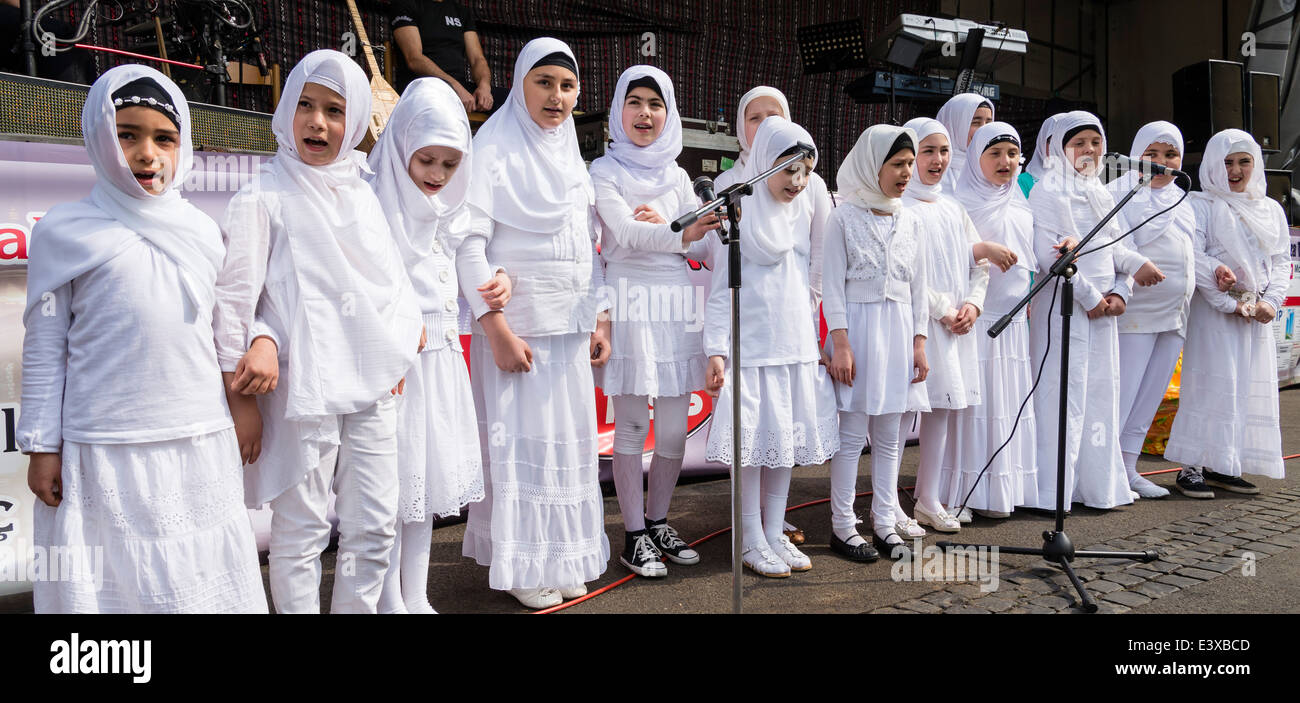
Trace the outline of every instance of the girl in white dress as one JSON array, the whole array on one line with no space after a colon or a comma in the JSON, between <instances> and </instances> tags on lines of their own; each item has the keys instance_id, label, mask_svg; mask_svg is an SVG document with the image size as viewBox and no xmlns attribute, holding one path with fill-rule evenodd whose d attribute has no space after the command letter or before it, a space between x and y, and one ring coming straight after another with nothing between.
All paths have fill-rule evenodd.
<instances>
[{"instance_id":1,"label":"girl in white dress","mask_svg":"<svg viewBox=\"0 0 1300 703\"><path fill-rule=\"evenodd\" d=\"M590 170L604 233L601 255L606 262L608 286L617 293L612 312L612 349L609 363L597 374L604 393L613 400L615 424L613 474L625 529L625 545L619 560L633 572L646 577L664 577L668 571L661 558L685 565L698 563L699 557L667 522L668 509L683 460L691 393L704 387L705 358L702 349L702 320L694 319L695 301L704 291L696 291L688 277L687 259L704 260L707 249L702 239L717 225L713 214L676 234L667 222L699 206L689 176L675 161L682 148L681 126L671 78L653 66L633 66L621 74L610 109L611 144ZM650 424L649 403L654 400L654 453L649 467L648 497L643 489L643 453Z\"/></svg>"},{"instance_id":2,"label":"girl in white dress","mask_svg":"<svg viewBox=\"0 0 1300 703\"><path fill-rule=\"evenodd\" d=\"M258 393L264 432L262 456L245 472L246 500L251 508L270 502L272 513L269 566L272 595L278 613L320 613L321 552L329 545L332 527L326 513L333 490L340 538L330 613L375 613L377 608L396 531L398 490L396 397L423 341L421 310L380 202L361 175L366 156L356 150L370 117L370 89L364 73L353 59L335 50L309 52L292 70L271 124L280 150L228 204L222 223L228 251L218 282L216 328L218 357L224 372L236 372L235 388Z\"/></svg>"},{"instance_id":3,"label":"girl in white dress","mask_svg":"<svg viewBox=\"0 0 1300 703\"><path fill-rule=\"evenodd\" d=\"M420 302L428 342L406 377L405 392L398 406L399 526L379 608L382 613L433 613L426 595L433 519L458 514L462 506L484 498L481 453L469 377L458 332L457 278L454 257L469 231L469 211L463 205L468 189L472 153L469 120L454 92L442 79L421 78L409 83L368 160L373 174L368 179L385 211L396 243ZM496 310L509 300L509 278L500 271L490 281L466 281L467 296L481 296Z\"/></svg>"},{"instance_id":4,"label":"girl in white dress","mask_svg":"<svg viewBox=\"0 0 1300 703\"><path fill-rule=\"evenodd\" d=\"M965 208L983 241L976 258L988 257L991 263L983 310L970 334L977 343L983 402L951 413L948 438L953 450L946 453L942 468L941 499L963 524L970 521L972 508L985 517L1006 518L1016 506L1032 503L1037 495L1035 415L1033 404L1025 402L1033 382L1034 367L1030 364L1028 314L1022 309L997 338L988 337L988 330L1029 291L1033 260L1033 221L1029 206L1016 182L1020 167L1020 135L1010 124L993 121L977 130L971 141L971 152L957 181L955 197Z\"/></svg>"},{"instance_id":5,"label":"girl in white dress","mask_svg":"<svg viewBox=\"0 0 1300 703\"><path fill-rule=\"evenodd\" d=\"M1136 466L1146 434L1164 396L1185 339L1191 297L1195 288L1194 249L1195 212L1189 201L1179 202L1186 193L1173 183L1173 175L1159 175L1128 202L1118 216L1123 232L1137 228L1128 238L1132 248L1150 259L1167 277L1159 286L1129 291L1125 314L1118 319L1120 371L1120 417L1123 422L1120 441L1130 489L1145 499L1168 496L1168 490L1139 475ZM1184 144L1178 127L1163 120L1144 125L1135 135L1129 158L1145 160L1180 169ZM1130 171L1106 185L1117 203L1137 184L1138 174Z\"/></svg>"},{"instance_id":6,"label":"girl in white dress","mask_svg":"<svg viewBox=\"0 0 1300 703\"><path fill-rule=\"evenodd\" d=\"M925 531L900 509L897 485L902 446L901 414L911 410L929 411L926 393L909 394L912 385L924 382L928 372L925 348L929 303L922 249L926 245L916 213L903 207L902 195L912 176L917 138L912 129L875 124L861 135L836 174L843 203L833 212L827 226L824 267L824 311L829 332L830 373L835 382L839 413L839 448L831 462L832 549L850 559L869 562L878 557L857 532L853 504L859 460L870 431L872 450L872 521L874 546L892 559L907 558L910 552L903 539L925 536Z\"/></svg>"},{"instance_id":7,"label":"girl in white dress","mask_svg":"<svg viewBox=\"0 0 1300 703\"><path fill-rule=\"evenodd\" d=\"M945 188L954 189L959 175L963 172L968 156L968 145L972 143L973 136L978 129L994 120L994 108L991 101L979 94L968 92L952 97L938 110L935 119L944 125L950 136L952 149L950 166L944 177L943 184Z\"/></svg>"},{"instance_id":8,"label":"girl in white dress","mask_svg":"<svg viewBox=\"0 0 1300 703\"><path fill-rule=\"evenodd\" d=\"M580 153L571 113L579 92L577 64L569 47L553 37L530 40L517 57L509 99L476 134L468 204L472 218L469 236L458 252L457 267L463 281L484 281L492 276L487 261L507 269L513 283L512 299L503 311L493 311L479 296L466 296L476 318L471 351L471 374L485 473L485 500L471 505L462 554L489 568L489 586L511 592L525 607L544 608L587 593L585 583L604 573L609 557L598 471L595 395L592 367L604 365L610 353L608 317L597 323L597 315L609 307L596 296L604 284L604 267L596 251L594 192Z\"/></svg>"},{"instance_id":9,"label":"girl in white dress","mask_svg":"<svg viewBox=\"0 0 1300 703\"><path fill-rule=\"evenodd\" d=\"M178 188L193 165L189 105L176 85L152 68L127 64L107 71L92 86L82 111L82 133L98 180L87 199L52 207L35 226L30 258L24 344L22 413L16 430L19 448L30 456L29 484L37 498L33 514L35 545L72 559L54 559L49 566L60 578L33 584L36 613L146 613L267 612L252 527L243 503L241 445L253 449L258 432L237 436L223 393L213 337L214 284L224 251L217 223L183 199Z\"/></svg>"},{"instance_id":10,"label":"girl in white dress","mask_svg":"<svg viewBox=\"0 0 1300 703\"><path fill-rule=\"evenodd\" d=\"M920 433L920 457L915 492L915 520L942 532L957 532L961 526L957 518L945 512L940 496L942 465L953 462L958 436L948 431L954 412L981 403L982 393L977 340L970 334L981 312L989 277L987 261L977 260L976 251L982 246L974 224L959 202L943 191L941 180L949 165L950 143L947 131L937 120L921 117L904 124L915 132L918 140L916 170L903 195L904 206L918 218L922 232L922 260L929 292L928 301L914 301L914 305L925 305L930 320L925 353L931 369L924 385L931 412L922 415Z\"/></svg>"},{"instance_id":11,"label":"girl in white dress","mask_svg":"<svg viewBox=\"0 0 1300 703\"><path fill-rule=\"evenodd\" d=\"M786 96L778 89L768 86L757 86L746 92L738 102L736 122L736 134L740 150L735 165L715 178L715 192L721 192L724 188L739 182L751 152L750 147L759 126L767 117L774 115L794 121ZM814 208L814 221L825 222L834 206L824 179L816 172L807 173L806 197L812 200ZM821 300L821 284L822 238L817 231L812 239L810 280L812 288L810 300L815 321L819 319ZM796 546L805 542L804 532L788 522L783 520L783 531ZM719 249L714 238L704 240L710 247L711 254ZM709 262L711 269L713 261L710 257Z\"/></svg>"},{"instance_id":12,"label":"girl in white dress","mask_svg":"<svg viewBox=\"0 0 1300 703\"><path fill-rule=\"evenodd\" d=\"M729 257L720 249L716 255L706 316L704 347L709 356L708 391L720 394L710 429L706 455L709 460L732 464L732 391L726 373L741 373L741 471L742 490L743 564L763 576L780 578L811 569L811 561L783 535L784 517L793 466L825 462L838 446L838 425L831 382L819 360L816 320L808 304L814 240L821 238L825 223L817 218L815 205L805 190L816 159L805 158L761 183L745 201L740 244L743 270L740 300L740 369L727 365L730 349ZM774 115L760 124L741 178L749 180L794 154L796 144L814 144L805 129Z\"/></svg>"},{"instance_id":13,"label":"girl in white dress","mask_svg":"<svg viewBox=\"0 0 1300 703\"><path fill-rule=\"evenodd\" d=\"M1055 507L1057 471L1058 439L1065 442L1065 508L1075 501L1102 510L1133 502L1120 449L1119 372L1117 317L1124 313L1124 284L1117 280L1117 274L1132 275L1140 285L1152 285L1164 277L1147 258L1129 249L1125 241L1107 247L1123 233L1114 219L1089 242L1074 274L1074 306L1070 342L1069 411L1065 438L1058 437L1058 412L1061 387L1059 354L1062 348L1059 281L1041 290L1031 307L1031 347L1036 371L1046 358L1046 366L1034 396L1037 423L1038 495L1033 507L1047 511ZM1040 275L1045 275L1058 257L1062 242L1073 248L1116 203L1098 177L1101 156L1105 153L1105 137L1097 116L1077 110L1059 117L1053 126L1047 175L1033 187L1029 200L1034 216L1034 251Z\"/></svg>"},{"instance_id":14,"label":"girl in white dress","mask_svg":"<svg viewBox=\"0 0 1300 703\"><path fill-rule=\"evenodd\" d=\"M1184 351L1179 404L1164 457L1186 465L1176 482L1181 491L1194 497L1213 497L1206 484L1239 493L1257 493L1259 488L1241 478L1244 472L1283 479L1275 342L1271 326L1290 286L1289 235L1281 206L1266 195L1261 148L1247 132L1231 129L1216 134L1206 145L1200 173L1202 191L1194 194L1197 295L1193 296Z\"/></svg>"}]
</instances>

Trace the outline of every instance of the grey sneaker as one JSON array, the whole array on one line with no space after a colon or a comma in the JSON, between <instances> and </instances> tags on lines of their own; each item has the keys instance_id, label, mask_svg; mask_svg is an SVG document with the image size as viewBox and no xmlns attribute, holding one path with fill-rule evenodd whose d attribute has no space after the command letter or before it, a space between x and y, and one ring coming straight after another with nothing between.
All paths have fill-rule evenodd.
<instances>
[{"instance_id":1,"label":"grey sneaker","mask_svg":"<svg viewBox=\"0 0 1300 703\"><path fill-rule=\"evenodd\" d=\"M1216 496L1208 487L1202 475L1202 470L1198 467L1186 467L1180 472L1176 480L1176 486L1181 493L1190 498L1205 499L1211 499Z\"/></svg>"}]
</instances>

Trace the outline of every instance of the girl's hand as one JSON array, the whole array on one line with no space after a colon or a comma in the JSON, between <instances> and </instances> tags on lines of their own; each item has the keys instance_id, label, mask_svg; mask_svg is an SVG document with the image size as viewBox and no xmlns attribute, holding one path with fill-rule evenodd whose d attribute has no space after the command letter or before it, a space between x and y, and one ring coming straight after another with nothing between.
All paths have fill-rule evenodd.
<instances>
[{"instance_id":1,"label":"girl's hand","mask_svg":"<svg viewBox=\"0 0 1300 703\"><path fill-rule=\"evenodd\" d=\"M929 367L924 348L925 337L915 337L913 354L914 358L914 368L917 374L911 382L918 383L925 381L929 371Z\"/></svg>"},{"instance_id":2,"label":"girl's hand","mask_svg":"<svg viewBox=\"0 0 1300 703\"><path fill-rule=\"evenodd\" d=\"M274 390L278 383L278 350L275 343L268 337L260 336L254 339L249 349L238 362L230 390L247 395L263 394Z\"/></svg>"},{"instance_id":3,"label":"girl's hand","mask_svg":"<svg viewBox=\"0 0 1300 703\"><path fill-rule=\"evenodd\" d=\"M834 344L834 351L828 369L829 374L833 380L845 386L851 387L856 376L855 360L850 345L846 344Z\"/></svg>"},{"instance_id":4,"label":"girl's hand","mask_svg":"<svg viewBox=\"0 0 1300 703\"><path fill-rule=\"evenodd\" d=\"M975 255L977 259L985 259L1005 272L1018 262L1018 258L1014 252L1005 246L993 241L984 241L976 245Z\"/></svg>"},{"instance_id":5,"label":"girl's hand","mask_svg":"<svg viewBox=\"0 0 1300 703\"><path fill-rule=\"evenodd\" d=\"M1255 304L1247 303L1237 300L1234 312L1233 314L1250 319L1254 319L1255 315Z\"/></svg>"},{"instance_id":6,"label":"girl's hand","mask_svg":"<svg viewBox=\"0 0 1300 703\"><path fill-rule=\"evenodd\" d=\"M1120 294L1110 293L1102 301L1107 304L1107 310L1106 315L1117 317L1123 315L1126 310L1126 303Z\"/></svg>"},{"instance_id":7,"label":"girl's hand","mask_svg":"<svg viewBox=\"0 0 1300 703\"><path fill-rule=\"evenodd\" d=\"M954 326L956 323L959 311L950 307L946 314L939 319L939 321L947 330L952 331Z\"/></svg>"},{"instance_id":8,"label":"girl's hand","mask_svg":"<svg viewBox=\"0 0 1300 703\"><path fill-rule=\"evenodd\" d=\"M480 292L485 303L489 306L489 310L502 310L511 297L513 284L508 275L499 270L489 281L475 289Z\"/></svg>"},{"instance_id":9,"label":"girl's hand","mask_svg":"<svg viewBox=\"0 0 1300 703\"><path fill-rule=\"evenodd\" d=\"M1087 312L1087 316L1089 320L1094 320L1106 315L1109 309L1109 301L1104 297L1097 305L1097 306Z\"/></svg>"},{"instance_id":10,"label":"girl's hand","mask_svg":"<svg viewBox=\"0 0 1300 703\"><path fill-rule=\"evenodd\" d=\"M391 395L401 395L404 393L405 379L404 376L398 383L390 392Z\"/></svg>"},{"instance_id":11,"label":"girl's hand","mask_svg":"<svg viewBox=\"0 0 1300 703\"><path fill-rule=\"evenodd\" d=\"M591 364L593 368L603 367L607 362L611 354L611 321L606 317L597 321L596 328L590 339L590 352Z\"/></svg>"},{"instance_id":12,"label":"girl's hand","mask_svg":"<svg viewBox=\"0 0 1300 703\"><path fill-rule=\"evenodd\" d=\"M1078 239L1072 236L1068 236L1052 247L1058 250L1058 254L1056 258L1059 259L1061 255L1061 250L1066 249L1073 251L1076 247L1078 243Z\"/></svg>"},{"instance_id":13,"label":"girl's hand","mask_svg":"<svg viewBox=\"0 0 1300 703\"><path fill-rule=\"evenodd\" d=\"M636 207L633 212L634 220L644 222L650 222L656 224L667 224L667 221L652 208L643 204Z\"/></svg>"},{"instance_id":14,"label":"girl's hand","mask_svg":"<svg viewBox=\"0 0 1300 703\"><path fill-rule=\"evenodd\" d=\"M228 406L234 423L242 464L250 464L256 461L260 456L263 427L261 414L255 398L237 393L227 393Z\"/></svg>"},{"instance_id":15,"label":"girl's hand","mask_svg":"<svg viewBox=\"0 0 1300 703\"><path fill-rule=\"evenodd\" d=\"M956 320L951 329L954 334L960 335L964 335L970 332L980 313L979 309L973 304L966 302L956 316Z\"/></svg>"},{"instance_id":16,"label":"girl's hand","mask_svg":"<svg viewBox=\"0 0 1300 703\"><path fill-rule=\"evenodd\" d=\"M1254 319L1259 322L1265 324L1271 323L1276 318L1276 311L1271 305L1262 301L1255 303Z\"/></svg>"},{"instance_id":17,"label":"girl's hand","mask_svg":"<svg viewBox=\"0 0 1300 703\"><path fill-rule=\"evenodd\" d=\"M1220 292L1227 292L1236 284L1237 280L1234 273L1226 265L1220 265L1215 269L1216 284Z\"/></svg>"},{"instance_id":18,"label":"girl's hand","mask_svg":"<svg viewBox=\"0 0 1300 703\"><path fill-rule=\"evenodd\" d=\"M61 491L61 453L34 453L29 456L28 486L40 501L52 507L57 507L62 500Z\"/></svg>"},{"instance_id":19,"label":"girl's hand","mask_svg":"<svg viewBox=\"0 0 1300 703\"><path fill-rule=\"evenodd\" d=\"M725 359L721 356L710 356L706 376L706 390L712 397L717 398L725 382Z\"/></svg>"},{"instance_id":20,"label":"girl's hand","mask_svg":"<svg viewBox=\"0 0 1300 703\"><path fill-rule=\"evenodd\" d=\"M488 312L478 319L487 336L491 347L494 361L501 371L509 373L531 371L532 353L526 342L512 332L505 320L502 312Z\"/></svg>"},{"instance_id":21,"label":"girl's hand","mask_svg":"<svg viewBox=\"0 0 1300 703\"><path fill-rule=\"evenodd\" d=\"M427 344L427 327L422 326L421 334L417 350L417 353L422 352L425 348Z\"/></svg>"},{"instance_id":22,"label":"girl's hand","mask_svg":"<svg viewBox=\"0 0 1300 703\"><path fill-rule=\"evenodd\" d=\"M703 239L709 232L720 228L720 220L716 211L701 218L694 223L686 227L682 233L682 238L683 248L685 248L691 243Z\"/></svg>"},{"instance_id":23,"label":"girl's hand","mask_svg":"<svg viewBox=\"0 0 1300 703\"><path fill-rule=\"evenodd\" d=\"M1135 281L1141 286L1150 286L1161 282L1166 278L1165 274L1152 262L1148 260L1134 275Z\"/></svg>"}]
</instances>

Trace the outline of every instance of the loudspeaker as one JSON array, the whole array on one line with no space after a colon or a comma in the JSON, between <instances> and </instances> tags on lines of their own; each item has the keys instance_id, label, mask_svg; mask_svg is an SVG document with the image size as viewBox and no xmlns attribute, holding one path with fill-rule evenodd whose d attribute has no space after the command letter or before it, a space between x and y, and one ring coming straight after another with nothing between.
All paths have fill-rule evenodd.
<instances>
[{"instance_id":1,"label":"loudspeaker","mask_svg":"<svg viewBox=\"0 0 1300 703\"><path fill-rule=\"evenodd\" d=\"M1265 173L1266 179L1266 191L1268 196L1281 204L1286 215L1288 225L1295 223L1293 208L1295 204L1292 199L1292 175L1290 171L1279 169L1267 169Z\"/></svg>"},{"instance_id":2,"label":"loudspeaker","mask_svg":"<svg viewBox=\"0 0 1300 703\"><path fill-rule=\"evenodd\" d=\"M1265 153L1273 153L1280 150L1280 107L1279 103L1280 85L1280 76L1276 74L1251 71L1249 75L1246 109L1248 124L1246 130L1252 134Z\"/></svg>"},{"instance_id":3,"label":"loudspeaker","mask_svg":"<svg viewBox=\"0 0 1300 703\"><path fill-rule=\"evenodd\" d=\"M1179 126L1184 136L1186 152L1202 152L1208 141L1216 132L1230 128L1246 129L1243 100L1245 93L1245 73L1242 63L1216 60L1207 60L1185 67L1174 73L1172 81L1174 122Z\"/></svg>"}]
</instances>

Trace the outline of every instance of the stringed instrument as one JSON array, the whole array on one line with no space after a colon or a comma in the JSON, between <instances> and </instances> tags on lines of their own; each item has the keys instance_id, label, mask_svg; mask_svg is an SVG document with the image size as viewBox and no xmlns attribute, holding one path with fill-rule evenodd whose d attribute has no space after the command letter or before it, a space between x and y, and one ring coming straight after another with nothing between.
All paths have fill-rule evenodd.
<instances>
[{"instance_id":1,"label":"stringed instrument","mask_svg":"<svg viewBox=\"0 0 1300 703\"><path fill-rule=\"evenodd\" d=\"M371 116L364 136L358 148L362 151L368 153L377 141L379 136L396 106L400 96L383 77L372 51L358 8L353 0L346 0L354 27L361 45L364 59L363 65L371 77L370 87L372 95Z\"/></svg>"}]
</instances>

